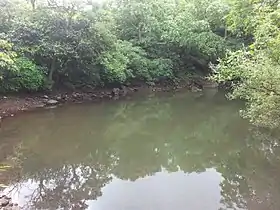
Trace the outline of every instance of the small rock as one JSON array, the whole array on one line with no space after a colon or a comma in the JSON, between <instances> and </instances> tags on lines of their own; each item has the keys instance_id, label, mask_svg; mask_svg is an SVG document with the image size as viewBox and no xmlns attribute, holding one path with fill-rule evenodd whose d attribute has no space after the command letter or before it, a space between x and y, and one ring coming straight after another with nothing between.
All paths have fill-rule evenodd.
<instances>
[{"instance_id":1,"label":"small rock","mask_svg":"<svg viewBox=\"0 0 280 210\"><path fill-rule=\"evenodd\" d=\"M53 106L58 104L59 102L57 100L51 99L47 101L46 104L50 106Z\"/></svg>"},{"instance_id":2,"label":"small rock","mask_svg":"<svg viewBox=\"0 0 280 210\"><path fill-rule=\"evenodd\" d=\"M61 101L62 99L62 97L61 96L57 96L56 99L57 101Z\"/></svg>"},{"instance_id":3,"label":"small rock","mask_svg":"<svg viewBox=\"0 0 280 210\"><path fill-rule=\"evenodd\" d=\"M3 96L3 99L7 99L7 97L5 96Z\"/></svg>"},{"instance_id":4,"label":"small rock","mask_svg":"<svg viewBox=\"0 0 280 210\"><path fill-rule=\"evenodd\" d=\"M120 89L118 88L113 88L112 93L113 96L118 96L120 93Z\"/></svg>"},{"instance_id":5,"label":"small rock","mask_svg":"<svg viewBox=\"0 0 280 210\"><path fill-rule=\"evenodd\" d=\"M49 96L45 95L43 95L44 100L45 99L49 99Z\"/></svg>"},{"instance_id":6,"label":"small rock","mask_svg":"<svg viewBox=\"0 0 280 210\"><path fill-rule=\"evenodd\" d=\"M62 96L62 100L64 101L68 101L68 99L69 99L67 94L66 94Z\"/></svg>"},{"instance_id":7,"label":"small rock","mask_svg":"<svg viewBox=\"0 0 280 210\"><path fill-rule=\"evenodd\" d=\"M73 99L77 99L78 100L83 98L83 95L79 93L73 93L72 95Z\"/></svg>"},{"instance_id":8,"label":"small rock","mask_svg":"<svg viewBox=\"0 0 280 210\"><path fill-rule=\"evenodd\" d=\"M121 93L124 97L125 96L128 94L128 88L126 86L122 85L121 88Z\"/></svg>"},{"instance_id":9,"label":"small rock","mask_svg":"<svg viewBox=\"0 0 280 210\"><path fill-rule=\"evenodd\" d=\"M147 82L147 85L153 87L156 85L155 82L150 81L152 82Z\"/></svg>"},{"instance_id":10,"label":"small rock","mask_svg":"<svg viewBox=\"0 0 280 210\"><path fill-rule=\"evenodd\" d=\"M28 101L33 101L33 99L29 97L26 97L25 100Z\"/></svg>"}]
</instances>

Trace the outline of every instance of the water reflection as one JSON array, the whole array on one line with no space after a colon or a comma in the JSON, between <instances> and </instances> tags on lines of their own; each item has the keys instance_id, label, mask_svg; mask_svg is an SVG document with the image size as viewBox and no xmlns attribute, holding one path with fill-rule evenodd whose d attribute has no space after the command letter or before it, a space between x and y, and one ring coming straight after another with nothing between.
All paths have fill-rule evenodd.
<instances>
[{"instance_id":1,"label":"water reflection","mask_svg":"<svg viewBox=\"0 0 280 210\"><path fill-rule=\"evenodd\" d=\"M118 101L93 105L82 105L62 107L58 109L24 115L5 122L0 131L0 142L14 142L14 149L7 149L2 159L16 164L12 171L1 175L10 186L5 191L10 191L25 209L85 209L104 210L119 209L130 210L169 209L212 210L227 209L272 210L280 208L279 169L279 152L277 134L270 131L261 131L250 128L238 115L239 104L226 101L222 94L202 95L201 96L180 93L156 97L134 98L128 101Z\"/></svg>"}]
</instances>

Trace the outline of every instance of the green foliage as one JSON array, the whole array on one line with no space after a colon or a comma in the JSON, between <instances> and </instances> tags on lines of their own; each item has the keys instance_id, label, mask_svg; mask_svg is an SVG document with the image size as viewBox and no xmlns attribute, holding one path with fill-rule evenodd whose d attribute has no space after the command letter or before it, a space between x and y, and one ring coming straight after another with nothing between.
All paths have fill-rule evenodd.
<instances>
[{"instance_id":1,"label":"green foliage","mask_svg":"<svg viewBox=\"0 0 280 210\"><path fill-rule=\"evenodd\" d=\"M215 63L218 57L223 56L230 43L226 38L226 25L225 17L229 11L228 3L223 0L212 1L208 0L158 0L127 0L121 1L111 0L98 5L74 0L61 2L56 0L48 1L44 0L40 1L6 0L1 7L0 20L2 24L0 31L7 40L13 44L13 50L16 54L35 62L38 68L28 67L24 74L35 78L31 82L21 81L18 76L15 83L21 84L14 88L3 88L18 91L24 89L39 90L45 86L53 87L70 86L79 88L83 86L96 86L120 83L128 83L133 81L152 82L160 81L164 79L172 79L188 73L195 73L194 68L206 75L209 74L208 62ZM41 83L40 75L46 75L46 83Z\"/></svg>"},{"instance_id":2,"label":"green foliage","mask_svg":"<svg viewBox=\"0 0 280 210\"><path fill-rule=\"evenodd\" d=\"M25 57L18 56L18 54L12 49L13 45L6 40L0 39L0 50L1 48L0 57L0 91L4 92L9 91L17 91L21 90L36 91L43 87L44 83L44 73L42 69L32 62L32 61Z\"/></svg>"},{"instance_id":3,"label":"green foliage","mask_svg":"<svg viewBox=\"0 0 280 210\"><path fill-rule=\"evenodd\" d=\"M251 55L246 52L239 51L233 53L225 59L220 62L216 69L218 73L215 77L219 82L232 81L234 85L232 94L229 96L234 99L239 98L247 101L247 108L242 113L243 116L249 119L254 124L262 126L276 127L280 126L279 121L280 112L279 108L280 104L280 66L275 63L264 54L260 53L256 55Z\"/></svg>"},{"instance_id":4,"label":"green foliage","mask_svg":"<svg viewBox=\"0 0 280 210\"><path fill-rule=\"evenodd\" d=\"M12 44L5 40L1 39L0 40L0 76L0 81L3 80L4 75L9 71L14 71L15 69L14 58L16 57L16 53L13 51L12 50Z\"/></svg>"},{"instance_id":5,"label":"green foliage","mask_svg":"<svg viewBox=\"0 0 280 210\"><path fill-rule=\"evenodd\" d=\"M219 56L223 56L227 43L224 39L224 34L218 36L217 29L226 27L224 17L228 11L227 3L220 1L176 1L172 0L148 1L131 0L121 1L112 0L100 6L92 5L91 11L84 3L78 1L66 2L62 4L57 1L53 1L47 5L44 1L25 5L25 12L15 6L14 0L9 0L10 4L6 6L5 12L13 7L13 15L11 21L3 32L12 40L16 47L17 51L34 60L38 66L45 67L48 76L49 84L61 86L69 82L75 86L88 85L96 86L109 83L125 83L133 80L150 81L157 81L163 78L169 79L175 77L188 69L203 68L205 74L209 73L207 65L210 61L215 62Z\"/></svg>"},{"instance_id":6,"label":"green foliage","mask_svg":"<svg viewBox=\"0 0 280 210\"><path fill-rule=\"evenodd\" d=\"M167 59L148 59L145 51L139 47L133 46L130 42L124 41L120 41L116 43L115 48L110 51L107 51L102 57L102 63L105 67L106 71L105 72L106 79L110 82L116 82L123 83L127 81L130 81L136 78L140 80L147 81L152 81L158 78L163 77L170 78L172 75L171 66L171 62Z\"/></svg>"},{"instance_id":7,"label":"green foliage","mask_svg":"<svg viewBox=\"0 0 280 210\"><path fill-rule=\"evenodd\" d=\"M254 37L254 41L248 46L241 50L234 52L229 52L225 58L221 59L219 64L213 68L215 72L214 78L221 82L226 82L231 81L233 85L233 92L230 97L235 98L245 99L247 102L246 110L242 111L242 115L247 118L253 123L260 126L279 127L280 117L280 53L279 49L280 39L280 27L279 23L280 17L280 8L272 1L246 1L246 7L238 1L234 1L234 6L229 17L233 32L250 35ZM235 12L240 13L240 17L236 17ZM238 18L244 17L243 22Z\"/></svg>"},{"instance_id":8,"label":"green foliage","mask_svg":"<svg viewBox=\"0 0 280 210\"><path fill-rule=\"evenodd\" d=\"M18 70L14 76L15 77L11 79L11 83L14 83L17 90L24 89L22 90L27 90L36 91L43 87L44 83L45 76L44 74L44 70L35 65L32 61L26 58L21 57L16 59L15 62L16 65Z\"/></svg>"},{"instance_id":9,"label":"green foliage","mask_svg":"<svg viewBox=\"0 0 280 210\"><path fill-rule=\"evenodd\" d=\"M17 58L13 61L14 65L14 70L12 71L7 71L3 77L3 79L0 83L0 90L6 92L17 91L21 90L32 91L36 91L40 89L44 86L44 83L45 77L42 69L35 65L32 61L28 59L23 57L18 57L20 58Z\"/></svg>"}]
</instances>

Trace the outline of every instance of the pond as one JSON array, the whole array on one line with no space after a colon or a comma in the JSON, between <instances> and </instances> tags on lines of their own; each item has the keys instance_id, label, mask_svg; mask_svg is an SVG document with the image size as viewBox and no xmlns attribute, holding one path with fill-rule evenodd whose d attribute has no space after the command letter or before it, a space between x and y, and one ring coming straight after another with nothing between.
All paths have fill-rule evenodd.
<instances>
[{"instance_id":1,"label":"pond","mask_svg":"<svg viewBox=\"0 0 280 210\"><path fill-rule=\"evenodd\" d=\"M9 186L2 191L7 194L24 209L79 209L102 210L219 210L226 209L249 210L272 210L280 209L280 152L276 135L271 131L261 131L251 126L239 117L239 109L244 105L237 101L229 101L224 97L224 93L210 90L201 93L178 92L136 96L122 100L97 103L69 105L51 109L25 113L6 120L2 123L0 133L0 162L13 163L14 167L1 174L0 181Z\"/></svg>"}]
</instances>

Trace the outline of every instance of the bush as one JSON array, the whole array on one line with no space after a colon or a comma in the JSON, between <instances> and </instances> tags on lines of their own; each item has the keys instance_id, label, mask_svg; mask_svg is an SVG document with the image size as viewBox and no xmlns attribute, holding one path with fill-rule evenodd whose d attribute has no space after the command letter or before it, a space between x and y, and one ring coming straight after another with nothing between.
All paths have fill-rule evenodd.
<instances>
[{"instance_id":1,"label":"bush","mask_svg":"<svg viewBox=\"0 0 280 210\"><path fill-rule=\"evenodd\" d=\"M247 104L246 109L241 112L243 117L247 118L255 125L266 127L279 127L280 123L279 119L280 113L280 65L267 56L264 52L256 52L253 54L246 52L238 51L231 54L220 62L220 64L216 66L215 70L218 74L213 77L220 82L228 81L232 81L233 87L233 91L229 96L233 99L244 99Z\"/></svg>"},{"instance_id":2,"label":"bush","mask_svg":"<svg viewBox=\"0 0 280 210\"><path fill-rule=\"evenodd\" d=\"M36 91L43 88L44 84L45 77L42 68L40 68L30 60L26 58L22 57L14 58L12 70L6 69L1 82L0 83L0 90L3 92L23 91Z\"/></svg>"},{"instance_id":3,"label":"bush","mask_svg":"<svg viewBox=\"0 0 280 210\"><path fill-rule=\"evenodd\" d=\"M170 78L173 76L172 69L172 61L168 59L161 58L155 59L148 58L147 54L142 48L137 46L133 46L130 42L124 41L120 41L116 43L116 46L111 51L107 51L102 57L102 63L106 69L104 75L106 81L110 83L115 83L113 82L122 83L132 80L136 78L143 81L153 81L159 78L163 77Z\"/></svg>"}]
</instances>

